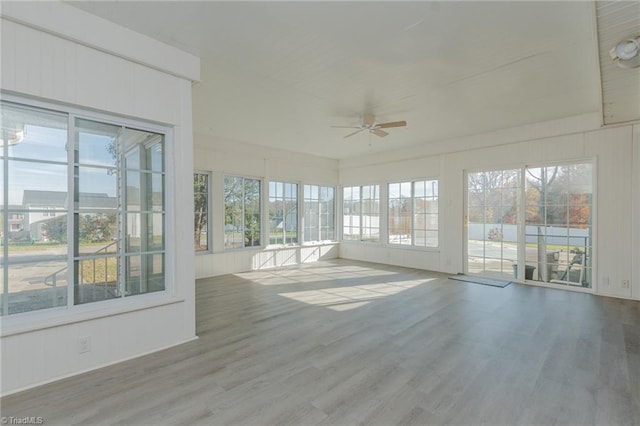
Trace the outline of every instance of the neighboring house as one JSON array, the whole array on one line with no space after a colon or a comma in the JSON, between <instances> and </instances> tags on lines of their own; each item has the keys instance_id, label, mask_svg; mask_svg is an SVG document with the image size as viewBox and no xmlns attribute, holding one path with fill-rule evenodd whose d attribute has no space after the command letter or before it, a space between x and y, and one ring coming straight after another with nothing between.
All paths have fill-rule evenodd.
<instances>
[{"instance_id":1,"label":"neighboring house","mask_svg":"<svg viewBox=\"0 0 640 426\"><path fill-rule=\"evenodd\" d=\"M8 219L9 225L8 229L9 231L9 236L10 240L15 241L28 240L29 238L28 228L29 227L25 228L25 214L16 210L22 210L22 206L18 205L9 205L8 211L10 211Z\"/></svg>"},{"instance_id":2,"label":"neighboring house","mask_svg":"<svg viewBox=\"0 0 640 426\"><path fill-rule=\"evenodd\" d=\"M35 241L47 241L47 238L43 231L43 225L47 222L57 217L66 216L67 212L67 192L56 191L25 190L23 193L23 201L22 206L17 206L18 209L24 210L24 213L13 213L12 216L22 216L22 231L28 231L26 238ZM88 209L113 209L117 207L116 198L112 197L105 193L81 193L79 197L79 205ZM23 234L20 239L26 239Z\"/></svg>"}]
</instances>

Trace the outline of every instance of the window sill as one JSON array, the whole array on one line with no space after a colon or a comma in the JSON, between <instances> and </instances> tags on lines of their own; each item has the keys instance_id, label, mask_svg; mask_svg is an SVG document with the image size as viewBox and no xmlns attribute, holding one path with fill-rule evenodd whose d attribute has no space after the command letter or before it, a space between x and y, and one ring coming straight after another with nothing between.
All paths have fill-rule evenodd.
<instances>
[{"instance_id":1,"label":"window sill","mask_svg":"<svg viewBox=\"0 0 640 426\"><path fill-rule=\"evenodd\" d=\"M111 300L75 306L54 308L11 315L2 318L2 325L0 333L1 338L62 326L138 311L184 302L184 297L169 297L165 294L134 295L135 300Z\"/></svg>"},{"instance_id":2,"label":"window sill","mask_svg":"<svg viewBox=\"0 0 640 426\"><path fill-rule=\"evenodd\" d=\"M300 247L309 247L324 246L337 245L339 241L335 241L327 240L326 241L308 242L303 243Z\"/></svg>"},{"instance_id":3,"label":"window sill","mask_svg":"<svg viewBox=\"0 0 640 426\"><path fill-rule=\"evenodd\" d=\"M377 246L382 248L391 249L397 249L402 250L423 252L440 253L440 247L424 247L404 245L384 243L379 242L367 241L346 240L339 243L343 244L352 245L373 246Z\"/></svg>"},{"instance_id":4,"label":"window sill","mask_svg":"<svg viewBox=\"0 0 640 426\"><path fill-rule=\"evenodd\" d=\"M404 250L415 251L428 252L439 253L441 248L437 247L425 247L408 245L392 244L386 244L385 247L387 248Z\"/></svg>"},{"instance_id":5,"label":"window sill","mask_svg":"<svg viewBox=\"0 0 640 426\"><path fill-rule=\"evenodd\" d=\"M285 249L300 248L304 248L335 245L339 243L335 241L322 241L320 242L305 242L301 244L299 243L295 244L279 245L272 245L265 247L265 250L274 250Z\"/></svg>"}]
</instances>

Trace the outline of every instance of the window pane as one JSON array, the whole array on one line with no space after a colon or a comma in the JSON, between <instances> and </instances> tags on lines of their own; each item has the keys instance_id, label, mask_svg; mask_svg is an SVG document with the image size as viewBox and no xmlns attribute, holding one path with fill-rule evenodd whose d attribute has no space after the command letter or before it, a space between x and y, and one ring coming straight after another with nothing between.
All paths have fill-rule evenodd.
<instances>
[{"instance_id":1,"label":"window pane","mask_svg":"<svg viewBox=\"0 0 640 426\"><path fill-rule=\"evenodd\" d=\"M225 221L225 248L238 248L245 247L260 246L260 181L256 179L252 179L239 177L227 176L224 179Z\"/></svg>"},{"instance_id":2,"label":"window pane","mask_svg":"<svg viewBox=\"0 0 640 426\"><path fill-rule=\"evenodd\" d=\"M3 133L0 137L1 142L0 146L4 146L5 131L8 142L8 157L43 160L49 162L67 162L67 153L66 149L67 139L67 115L41 110L28 108L9 103L3 102L1 112L2 129Z\"/></svg>"},{"instance_id":3,"label":"window pane","mask_svg":"<svg viewBox=\"0 0 640 426\"><path fill-rule=\"evenodd\" d=\"M380 232L379 215L380 202L379 197L379 186L377 185L362 186L362 213L361 217L362 241L370 241L375 242L379 241Z\"/></svg>"},{"instance_id":4,"label":"window pane","mask_svg":"<svg viewBox=\"0 0 640 426\"><path fill-rule=\"evenodd\" d=\"M83 279L77 283L76 291L80 296L75 303L84 303L150 291L146 273L141 273L140 268L146 265L147 251L164 251L164 221L163 206L164 200L163 149L164 135L84 120L77 120L78 129L77 136L77 161L103 165L112 165L97 154L107 150L111 155L115 165L125 165L122 169L76 165L79 191L76 195L76 202L80 210L77 216L80 233L75 236L77 245L76 258L77 276ZM93 276L88 265L98 263L96 256L100 262L98 269L104 273ZM125 283L119 283L119 268L124 268ZM109 210L104 213L96 213L96 210ZM158 173L150 172L155 167ZM164 284L164 280L156 281Z\"/></svg>"},{"instance_id":5,"label":"window pane","mask_svg":"<svg viewBox=\"0 0 640 426\"><path fill-rule=\"evenodd\" d=\"M147 293L164 290L164 256L161 254L144 254L142 255L127 256L125 272L126 277L125 286L125 295L128 296Z\"/></svg>"},{"instance_id":6,"label":"window pane","mask_svg":"<svg viewBox=\"0 0 640 426\"><path fill-rule=\"evenodd\" d=\"M417 246L430 247L438 247L438 180L430 180L428 181L414 182L414 188L420 188L415 193L413 203L414 210L413 221L413 225L416 235L416 240L414 244ZM480 216L484 216L484 209L481 208ZM469 207L470 211L476 207Z\"/></svg>"},{"instance_id":7,"label":"window pane","mask_svg":"<svg viewBox=\"0 0 640 426\"><path fill-rule=\"evenodd\" d=\"M117 212L114 210L110 212L92 213L81 213L75 217L78 222L79 238L79 244L78 255L82 256L111 253L115 254L117 251L118 235ZM66 227L66 216L65 219L65 229Z\"/></svg>"},{"instance_id":8,"label":"window pane","mask_svg":"<svg viewBox=\"0 0 640 426\"><path fill-rule=\"evenodd\" d=\"M335 240L335 229L333 205L334 192L334 188L330 187L313 185L304 185L305 200L304 207L305 226L304 233L304 242Z\"/></svg>"},{"instance_id":9,"label":"window pane","mask_svg":"<svg viewBox=\"0 0 640 426\"><path fill-rule=\"evenodd\" d=\"M111 299L119 297L117 284L118 280L119 261L117 256L100 256L89 259L75 260L75 266L77 270L75 292L75 304L82 304Z\"/></svg>"},{"instance_id":10,"label":"window pane","mask_svg":"<svg viewBox=\"0 0 640 426\"><path fill-rule=\"evenodd\" d=\"M121 127L82 119L76 120L77 142L77 162L80 164L106 166L114 168L117 167L117 140L118 136L121 132Z\"/></svg>"},{"instance_id":11,"label":"window pane","mask_svg":"<svg viewBox=\"0 0 640 426\"><path fill-rule=\"evenodd\" d=\"M592 206L592 163L582 163L539 168L526 168L526 198L525 202L527 247L526 256L527 265L536 272L525 278L553 283L585 287L591 287Z\"/></svg>"},{"instance_id":12,"label":"window pane","mask_svg":"<svg viewBox=\"0 0 640 426\"><path fill-rule=\"evenodd\" d=\"M279 182L270 182L269 206L269 244L290 244L298 242L297 235L297 184L293 183Z\"/></svg>"},{"instance_id":13,"label":"window pane","mask_svg":"<svg viewBox=\"0 0 640 426\"><path fill-rule=\"evenodd\" d=\"M209 205L209 175L205 173L194 173L194 246L196 251L205 251L209 249L208 227Z\"/></svg>"},{"instance_id":14,"label":"window pane","mask_svg":"<svg viewBox=\"0 0 640 426\"><path fill-rule=\"evenodd\" d=\"M411 210L411 182L397 183L389 184L388 215L388 242L391 244L412 245Z\"/></svg>"},{"instance_id":15,"label":"window pane","mask_svg":"<svg viewBox=\"0 0 640 426\"><path fill-rule=\"evenodd\" d=\"M0 165L0 204L2 208L1 217L8 220L8 233L0 232L1 238L0 270L2 287L2 315L25 312L67 305L67 279L69 271L67 260L67 175L67 115L1 102L2 131L0 135L0 155L3 159ZM4 153L9 157L24 159L28 161L8 160L8 180L4 179ZM8 257L4 257L4 248L8 249ZM5 193L8 197L8 206L4 202Z\"/></svg>"},{"instance_id":16,"label":"window pane","mask_svg":"<svg viewBox=\"0 0 640 426\"><path fill-rule=\"evenodd\" d=\"M78 183L78 187L79 191L77 204L80 209L112 209L117 207L117 201L116 196L118 183L116 170L93 167L85 167L79 166L78 171L79 176Z\"/></svg>"},{"instance_id":17,"label":"window pane","mask_svg":"<svg viewBox=\"0 0 640 426\"><path fill-rule=\"evenodd\" d=\"M160 172L164 172L164 136L161 134L137 129L125 128L122 133L120 149L125 152L126 162L126 168L130 169Z\"/></svg>"},{"instance_id":18,"label":"window pane","mask_svg":"<svg viewBox=\"0 0 640 426\"><path fill-rule=\"evenodd\" d=\"M52 207L66 209L67 185L67 166L63 165L8 160L8 179L7 183L10 206L20 206L27 209Z\"/></svg>"},{"instance_id":19,"label":"window pane","mask_svg":"<svg viewBox=\"0 0 640 426\"><path fill-rule=\"evenodd\" d=\"M149 215L142 213L126 213L126 247L126 252L131 253L143 251L147 251L146 247L143 246L143 230L145 230L147 225L146 220Z\"/></svg>"},{"instance_id":20,"label":"window pane","mask_svg":"<svg viewBox=\"0 0 640 426\"><path fill-rule=\"evenodd\" d=\"M8 293L2 296L7 298L8 308L7 314L13 314L61 306L65 306L67 302L67 245L65 236L62 241L37 242L14 240L8 242L9 255L7 267L8 273Z\"/></svg>"},{"instance_id":21,"label":"window pane","mask_svg":"<svg viewBox=\"0 0 640 426\"><path fill-rule=\"evenodd\" d=\"M146 173L147 183L146 183L148 190L147 195L148 199L147 204L149 210L158 211L164 211L164 174L152 173Z\"/></svg>"},{"instance_id":22,"label":"window pane","mask_svg":"<svg viewBox=\"0 0 640 426\"><path fill-rule=\"evenodd\" d=\"M120 268L129 247L143 257L160 256L158 273L163 274L164 228L164 135L85 119L76 119L72 128L73 143L68 143L68 116L2 102L3 137L7 138L7 148L2 152L10 155L7 181L2 182L2 194L7 193L10 203L2 208L9 220L9 232L2 236L4 246L9 248L9 258L2 260L2 269L11 279L4 283L9 288L3 301L8 307L3 314L67 305L67 276L74 279L74 303L78 304L125 296L119 289ZM121 209L128 194L131 208L144 213L126 217ZM138 287L139 292L150 291L148 274ZM69 171L75 174L75 193L69 192ZM68 164L67 145L74 147L72 164ZM164 280L155 278L155 290L164 288ZM128 173L124 165L147 173ZM73 258L68 258L69 243L73 249ZM121 238L126 230L128 241ZM19 289L17 296L13 297L14 289ZM10 123L13 133L6 131ZM20 287L28 281L28 289ZM68 235L74 238L67 243ZM145 251L160 251L152 254Z\"/></svg>"},{"instance_id":23,"label":"window pane","mask_svg":"<svg viewBox=\"0 0 640 426\"><path fill-rule=\"evenodd\" d=\"M146 254L147 262L146 269L147 267L147 292L163 291L165 287L164 262L164 254Z\"/></svg>"}]
</instances>

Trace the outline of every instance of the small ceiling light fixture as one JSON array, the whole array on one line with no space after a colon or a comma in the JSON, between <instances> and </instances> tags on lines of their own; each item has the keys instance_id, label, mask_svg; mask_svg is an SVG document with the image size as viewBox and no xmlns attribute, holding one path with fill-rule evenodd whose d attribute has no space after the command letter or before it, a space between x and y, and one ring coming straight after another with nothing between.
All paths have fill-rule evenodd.
<instances>
[{"instance_id":1,"label":"small ceiling light fixture","mask_svg":"<svg viewBox=\"0 0 640 426\"><path fill-rule=\"evenodd\" d=\"M610 50L610 54L612 61L620 67L628 69L640 67L640 36L636 36L625 39L616 44L616 46Z\"/></svg>"},{"instance_id":2,"label":"small ceiling light fixture","mask_svg":"<svg viewBox=\"0 0 640 426\"><path fill-rule=\"evenodd\" d=\"M0 135L0 147L4 147L5 143L9 146L16 145L24 141L26 134L26 130L23 126L21 129L9 128L2 127ZM4 142L6 138L7 142Z\"/></svg>"}]
</instances>

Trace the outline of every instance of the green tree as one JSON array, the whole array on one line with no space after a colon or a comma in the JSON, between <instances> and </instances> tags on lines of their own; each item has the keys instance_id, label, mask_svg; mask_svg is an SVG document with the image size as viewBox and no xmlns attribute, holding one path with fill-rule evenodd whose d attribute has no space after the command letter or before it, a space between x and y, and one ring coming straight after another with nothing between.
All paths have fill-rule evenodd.
<instances>
[{"instance_id":1,"label":"green tree","mask_svg":"<svg viewBox=\"0 0 640 426\"><path fill-rule=\"evenodd\" d=\"M79 238L81 241L92 242L106 242L111 241L116 237L117 228L116 215L112 214L98 213L99 214L88 215L80 215L79 220Z\"/></svg>"},{"instance_id":2,"label":"green tree","mask_svg":"<svg viewBox=\"0 0 640 426\"><path fill-rule=\"evenodd\" d=\"M50 241L54 241L62 243L67 243L67 216L65 215L63 216L59 216L49 220L43 223L42 229L43 233Z\"/></svg>"},{"instance_id":3,"label":"green tree","mask_svg":"<svg viewBox=\"0 0 640 426\"><path fill-rule=\"evenodd\" d=\"M202 240L202 235L207 225L208 189L208 174L196 173L194 175L194 235L194 244L196 249L201 249L206 248L206 243L203 247Z\"/></svg>"},{"instance_id":4,"label":"green tree","mask_svg":"<svg viewBox=\"0 0 640 426\"><path fill-rule=\"evenodd\" d=\"M248 247L260 245L260 180L231 176L233 177L225 177L224 192L225 218L225 227L230 226L237 230L242 230L244 238L243 246Z\"/></svg>"}]
</instances>

